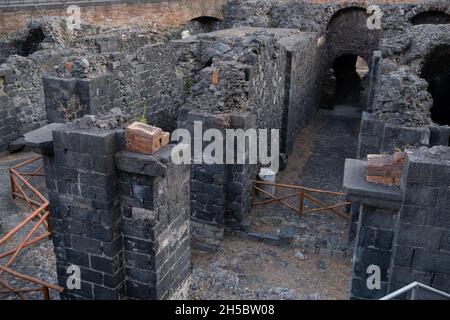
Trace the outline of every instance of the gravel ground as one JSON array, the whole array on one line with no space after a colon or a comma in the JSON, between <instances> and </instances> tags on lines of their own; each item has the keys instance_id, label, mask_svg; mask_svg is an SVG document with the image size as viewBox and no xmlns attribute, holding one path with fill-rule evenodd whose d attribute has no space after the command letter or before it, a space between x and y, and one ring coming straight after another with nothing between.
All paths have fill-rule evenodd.
<instances>
[{"instance_id":1,"label":"gravel ground","mask_svg":"<svg viewBox=\"0 0 450 320\"><path fill-rule=\"evenodd\" d=\"M235 237L225 237L220 250L217 254L193 253L193 272L191 290L191 299L201 300L208 299L304 299L308 300L341 299L347 299L351 273L351 260L323 255L302 253L299 249L275 247L261 242L255 242Z\"/></svg>"}]
</instances>

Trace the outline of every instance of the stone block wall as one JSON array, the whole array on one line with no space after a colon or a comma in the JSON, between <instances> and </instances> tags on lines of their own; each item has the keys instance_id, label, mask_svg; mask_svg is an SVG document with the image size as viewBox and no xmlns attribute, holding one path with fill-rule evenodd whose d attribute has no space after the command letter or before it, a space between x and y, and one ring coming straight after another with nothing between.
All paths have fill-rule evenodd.
<instances>
[{"instance_id":1,"label":"stone block wall","mask_svg":"<svg viewBox=\"0 0 450 320\"><path fill-rule=\"evenodd\" d=\"M244 26L263 27L294 28L303 31L319 31L324 32L331 19L339 10L349 8L357 8L366 9L368 5L367 1L363 0L351 1L313 0L290 2L281 2L269 0L253 1L232 0L226 2L223 9L224 15L224 24L228 27ZM370 3L379 5L383 13L382 25L382 29L386 31L402 31L406 28L412 25L411 18L422 12L435 10L448 13L450 11L448 4L445 0L437 0L433 1L423 0L392 0L388 1L382 0L375 0ZM400 5L402 10L398 9Z\"/></svg>"},{"instance_id":2,"label":"stone block wall","mask_svg":"<svg viewBox=\"0 0 450 320\"><path fill-rule=\"evenodd\" d=\"M155 124L167 130L173 130L176 125L177 110L189 93L186 88L192 73L197 69L197 63L193 57L193 45L183 41L168 42L172 32L155 32L154 28L129 29L125 30L110 30L105 34L96 34L97 30L85 26L75 35L64 29L65 23L62 19L48 17L30 22L30 28L43 30L45 38L37 47L34 53L10 56L0 67L0 95L2 99L1 110L7 113L8 125L0 123L0 152L6 150L10 142L26 133L53 121L69 121L84 114L102 114L117 106L137 118L144 115ZM17 38L16 49L20 51L26 39L28 28L22 36Z\"/></svg>"},{"instance_id":3,"label":"stone block wall","mask_svg":"<svg viewBox=\"0 0 450 320\"><path fill-rule=\"evenodd\" d=\"M117 155L117 163L119 170L120 193L123 222L123 235L127 297L131 299L166 299L175 295L189 279L191 254L190 249L189 226L190 217L189 192L189 168L184 165L175 165L170 162L170 155L171 147L166 147L154 156L150 157L129 152L123 152Z\"/></svg>"},{"instance_id":4,"label":"stone block wall","mask_svg":"<svg viewBox=\"0 0 450 320\"><path fill-rule=\"evenodd\" d=\"M280 130L280 145L282 152L286 147L287 135L292 145L294 135L308 122L317 107L317 96L314 92L318 79L313 71L317 66L317 40L314 35L287 29L239 28L231 30L225 30L194 37L198 43L198 61L209 61L209 65L196 74L191 96L187 98L178 118L178 128L188 128L192 135L194 121L202 121L203 129L214 128L222 132L228 129L276 129ZM252 182L255 178L258 166L247 164L207 165L193 165L191 173L191 194L193 245L209 251L217 250L224 231L246 231L250 223ZM313 79L304 77L304 72L311 72Z\"/></svg>"},{"instance_id":5,"label":"stone block wall","mask_svg":"<svg viewBox=\"0 0 450 320\"><path fill-rule=\"evenodd\" d=\"M71 58L66 60L65 65L57 76L45 77L44 83L46 107L49 121L67 121L84 114L104 114L113 108L118 107L135 119L145 117L149 123L160 127L167 131L175 130L178 114L178 110L189 93L185 87L197 67L197 62L191 51L196 44L188 41L172 41L146 45L138 49L134 54L129 54L117 52L95 55L87 55L83 58Z\"/></svg>"},{"instance_id":6,"label":"stone block wall","mask_svg":"<svg viewBox=\"0 0 450 320\"><path fill-rule=\"evenodd\" d=\"M396 235L394 256L391 269L391 292L413 281L418 281L424 284L446 292L450 292L450 212L449 208L450 202L450 148L434 147L435 148L418 150L408 155L407 170L402 184L403 202L397 227L399 231Z\"/></svg>"},{"instance_id":7,"label":"stone block wall","mask_svg":"<svg viewBox=\"0 0 450 320\"><path fill-rule=\"evenodd\" d=\"M125 296L124 285L124 267L122 241L122 227L119 197L119 185L118 176L114 169L114 154L116 150L115 132L102 132L96 133L59 130L53 132L54 142L53 148L54 156L46 158L46 168L47 186L49 190L50 212L50 222L53 233L53 241L56 255L58 275L58 281L61 286L66 287L67 274L66 269L72 264L81 268L81 289L67 290L62 293L62 298L69 299L120 299Z\"/></svg>"},{"instance_id":8,"label":"stone block wall","mask_svg":"<svg viewBox=\"0 0 450 320\"><path fill-rule=\"evenodd\" d=\"M448 207L449 203L450 147L437 146L430 148L423 147L407 153L407 162L403 171L401 187L391 187L373 184L365 180L366 161L347 160L345 169L344 188L351 200L360 203L359 219L353 263L350 298L355 299L377 299L404 286L416 281L445 292L450 291L450 254L448 242L450 228ZM371 289L366 285L370 274L367 269L371 264L380 268L380 287ZM422 294L416 298L437 298ZM400 298L408 298L407 294Z\"/></svg>"},{"instance_id":9,"label":"stone block wall","mask_svg":"<svg viewBox=\"0 0 450 320\"><path fill-rule=\"evenodd\" d=\"M64 299L165 299L186 297L190 273L189 219L190 215L189 192L189 170L187 166L171 164L171 146L166 146L151 157L124 151L124 131L120 129L101 129L96 126L101 122L110 121L112 126L115 120L94 118L93 123L89 129L80 127L80 121L57 127L47 125L48 138L42 138L42 132L26 135L27 143L44 154L47 187L49 191L50 217L59 284L66 289L60 296ZM72 265L80 268L81 289L68 288L67 281L70 275L66 269Z\"/></svg>"},{"instance_id":10,"label":"stone block wall","mask_svg":"<svg viewBox=\"0 0 450 320\"><path fill-rule=\"evenodd\" d=\"M41 77L43 73L54 68L62 58L48 53L43 53L30 56L26 58L17 56L10 62L0 65L0 96L2 100L0 104L0 109L3 115L0 119L0 152L7 150L9 143L16 139L21 135L29 131L39 128L47 123L46 115L44 107L44 95Z\"/></svg>"},{"instance_id":11,"label":"stone block wall","mask_svg":"<svg viewBox=\"0 0 450 320\"><path fill-rule=\"evenodd\" d=\"M320 61L323 57L324 53L323 47L319 46L316 33L303 33L300 35L281 39L280 44L286 47L287 61L285 87L285 103L283 115L283 125L281 135L283 143L281 149L281 153L291 153L295 137L309 122L315 114L319 105L319 101L321 65Z\"/></svg>"},{"instance_id":12,"label":"stone block wall","mask_svg":"<svg viewBox=\"0 0 450 320\"><path fill-rule=\"evenodd\" d=\"M376 119L371 113L363 112L360 131L358 139L358 149L357 154L358 158L363 159L369 154L393 153L398 149L402 149L409 147L430 146L430 129L427 127L405 127L384 122Z\"/></svg>"}]
</instances>

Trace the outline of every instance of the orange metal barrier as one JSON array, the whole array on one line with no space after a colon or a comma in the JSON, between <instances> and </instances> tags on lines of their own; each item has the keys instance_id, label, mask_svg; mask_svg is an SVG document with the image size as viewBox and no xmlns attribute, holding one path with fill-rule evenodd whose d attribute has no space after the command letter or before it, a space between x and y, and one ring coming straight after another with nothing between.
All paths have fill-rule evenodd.
<instances>
[{"instance_id":1,"label":"orange metal barrier","mask_svg":"<svg viewBox=\"0 0 450 320\"><path fill-rule=\"evenodd\" d=\"M25 168L30 165L42 160L42 156L38 156L14 166L10 169L10 173L12 197L20 199L26 202L32 213L28 216L15 227L0 238L0 248L6 244L11 238L15 236L28 225L32 225L31 229L16 247L0 254L0 259L8 258L5 264L0 266L0 285L6 289L0 291L0 294L15 294L21 300L25 299L24 293L35 292L42 292L44 299L50 300L49 289L61 292L65 289L61 287L18 272L11 269L11 266L21 251L26 248L40 241L50 239L51 233L49 222L48 200L34 187L30 183L31 178L38 176L44 176L43 171L43 164L39 165L38 168L31 172L20 172L20 170ZM6 273L15 278L20 279L31 284L32 288L15 288L5 280L1 278L2 273Z\"/></svg>"},{"instance_id":2,"label":"orange metal barrier","mask_svg":"<svg viewBox=\"0 0 450 320\"><path fill-rule=\"evenodd\" d=\"M287 207L300 214L305 214L323 211L330 211L339 217L345 219L349 219L348 213L337 210L338 208L345 207L351 204L351 202L347 201L330 204L325 204L311 194L317 194L326 195L330 197L340 197L345 195L340 192L335 192L316 189L308 188L300 186L283 184L272 183L263 181L253 181L254 190L256 190L270 197L271 199L259 202L252 202L252 206L265 205L278 202ZM274 194L262 189L261 185L274 186L277 188L281 188L295 190L293 194L278 197ZM305 198L318 207L313 209L305 210ZM298 205L294 206L286 202L285 199L298 198Z\"/></svg>"}]
</instances>

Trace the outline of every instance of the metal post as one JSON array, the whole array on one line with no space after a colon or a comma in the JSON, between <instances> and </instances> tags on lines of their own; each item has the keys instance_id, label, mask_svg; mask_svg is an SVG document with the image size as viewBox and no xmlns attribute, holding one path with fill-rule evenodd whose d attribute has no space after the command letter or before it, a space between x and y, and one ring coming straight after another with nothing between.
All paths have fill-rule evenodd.
<instances>
[{"instance_id":1,"label":"metal post","mask_svg":"<svg viewBox=\"0 0 450 320\"><path fill-rule=\"evenodd\" d=\"M300 192L299 204L298 211L300 214L301 215L303 214L304 200L304 191L303 188Z\"/></svg>"}]
</instances>

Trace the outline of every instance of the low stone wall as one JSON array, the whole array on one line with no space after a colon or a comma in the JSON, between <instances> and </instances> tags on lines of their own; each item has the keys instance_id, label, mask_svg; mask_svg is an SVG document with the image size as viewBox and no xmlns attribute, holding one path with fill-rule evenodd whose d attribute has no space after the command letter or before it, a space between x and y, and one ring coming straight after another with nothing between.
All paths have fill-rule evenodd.
<instances>
[{"instance_id":1,"label":"low stone wall","mask_svg":"<svg viewBox=\"0 0 450 320\"><path fill-rule=\"evenodd\" d=\"M392 153L399 149L403 149L408 147L429 146L430 144L430 129L426 127L421 128L407 127L386 123L375 118L372 114L364 112L361 121L361 127L358 140L358 149L357 154L358 158L363 159L369 154Z\"/></svg>"},{"instance_id":2,"label":"low stone wall","mask_svg":"<svg viewBox=\"0 0 450 320\"><path fill-rule=\"evenodd\" d=\"M87 55L82 58L76 58L66 59L61 72L56 76L44 77L45 102L49 122L64 122L75 118L77 114L101 114L106 113L114 107L118 107L135 119L143 117L152 124L160 127L167 131L175 130L178 114L178 110L189 93L186 88L198 63L191 51L195 44L179 40L150 44L138 49L135 54L127 54L118 52L94 55Z\"/></svg>"},{"instance_id":3,"label":"low stone wall","mask_svg":"<svg viewBox=\"0 0 450 320\"><path fill-rule=\"evenodd\" d=\"M378 119L372 114L363 111L360 131L358 139L358 147L357 156L360 160L366 158L368 154L392 153L396 151L411 147L428 146L449 146L450 126L440 126L433 124L429 126L419 127L407 127L384 122Z\"/></svg>"}]
</instances>

